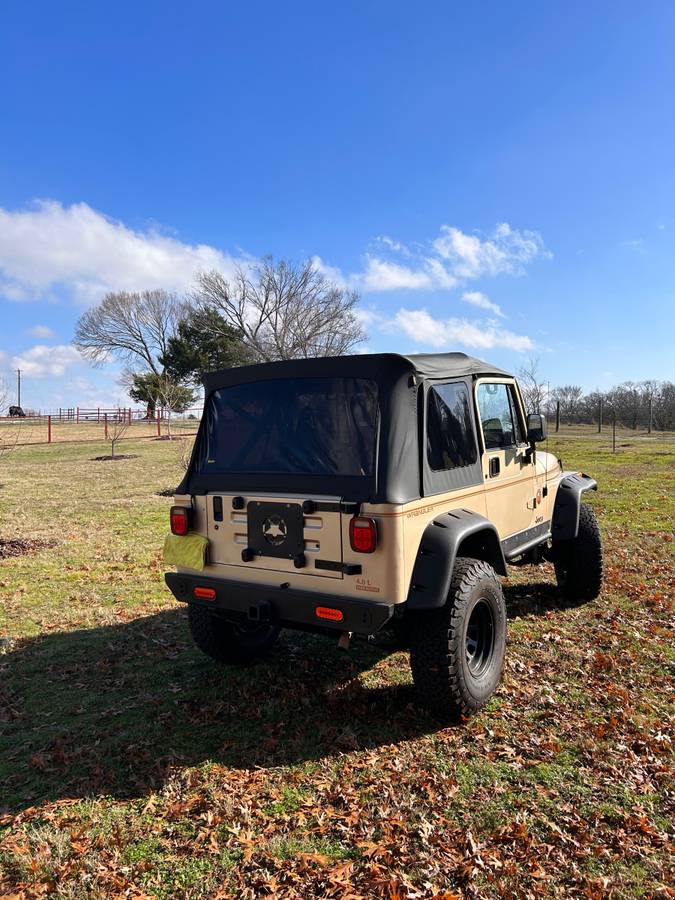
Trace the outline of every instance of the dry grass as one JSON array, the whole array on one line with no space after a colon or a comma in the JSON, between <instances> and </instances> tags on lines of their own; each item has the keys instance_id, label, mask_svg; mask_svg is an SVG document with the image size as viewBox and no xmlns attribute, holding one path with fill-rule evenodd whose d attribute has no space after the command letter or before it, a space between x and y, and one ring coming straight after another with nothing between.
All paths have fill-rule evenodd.
<instances>
[{"instance_id":1,"label":"dry grass","mask_svg":"<svg viewBox=\"0 0 675 900\"><path fill-rule=\"evenodd\" d=\"M0 535L58 542L37 554L0 560L0 886L19 895L196 897L217 895L237 897L668 896L673 790L672 444L639 439L613 456L596 442L568 438L552 445L568 466L579 466L598 477L601 492L592 498L604 532L608 564L607 586L599 602L573 609L559 603L549 565L515 572L505 585L510 611L508 659L504 682L488 708L465 726L442 729L415 705L405 653L387 654L362 645L347 656L325 639L286 633L269 661L244 670L220 669L194 651L183 614L163 587L160 551L170 500L156 495L181 477L175 446L155 441L133 443L138 458L110 464L90 462L106 445L65 445L19 448L0 468Z\"/></svg>"}]
</instances>

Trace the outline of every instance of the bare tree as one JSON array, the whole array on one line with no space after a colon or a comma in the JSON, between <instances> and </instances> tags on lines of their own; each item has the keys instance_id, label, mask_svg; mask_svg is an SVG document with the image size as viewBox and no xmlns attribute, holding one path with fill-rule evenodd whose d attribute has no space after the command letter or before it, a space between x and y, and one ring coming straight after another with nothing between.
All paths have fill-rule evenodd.
<instances>
[{"instance_id":1,"label":"bare tree","mask_svg":"<svg viewBox=\"0 0 675 900\"><path fill-rule=\"evenodd\" d=\"M182 413L194 402L195 394L193 390L166 375L162 375L156 378L156 404L162 408L166 418L168 437L172 439L171 426L171 416L173 412Z\"/></svg>"},{"instance_id":2,"label":"bare tree","mask_svg":"<svg viewBox=\"0 0 675 900\"><path fill-rule=\"evenodd\" d=\"M115 460L115 451L117 445L125 435L129 427L129 423L125 415L115 415L107 420L107 438L111 445L111 458Z\"/></svg>"},{"instance_id":3,"label":"bare tree","mask_svg":"<svg viewBox=\"0 0 675 900\"><path fill-rule=\"evenodd\" d=\"M202 308L216 310L229 326L241 333L255 360L262 362L277 360L340 355L348 352L365 339L365 333L355 313L355 308L359 298L357 293L332 283L310 259L299 266L281 259L276 265L270 257L249 269L238 267L232 280L228 280L216 270L199 274L193 298Z\"/></svg>"},{"instance_id":4,"label":"bare tree","mask_svg":"<svg viewBox=\"0 0 675 900\"><path fill-rule=\"evenodd\" d=\"M9 404L9 390L6 383L2 377L0 377L0 416L6 415L4 414Z\"/></svg>"},{"instance_id":5,"label":"bare tree","mask_svg":"<svg viewBox=\"0 0 675 900\"><path fill-rule=\"evenodd\" d=\"M176 326L185 305L176 295L161 290L139 292L122 292L108 293L98 305L87 311L80 318L76 327L74 345L87 357L95 362L104 362L110 354L131 365L142 361L146 369L157 375L164 373L160 359L167 353L169 339L175 334Z\"/></svg>"},{"instance_id":6,"label":"bare tree","mask_svg":"<svg viewBox=\"0 0 675 900\"><path fill-rule=\"evenodd\" d=\"M191 459L195 437L191 435L189 436L181 436L170 445L175 449L177 463L183 472L187 471Z\"/></svg>"},{"instance_id":7,"label":"bare tree","mask_svg":"<svg viewBox=\"0 0 675 900\"><path fill-rule=\"evenodd\" d=\"M530 357L525 366L518 369L518 379L526 409L528 413L541 413L544 407L547 393L545 383L542 382L539 372L539 357Z\"/></svg>"},{"instance_id":8,"label":"bare tree","mask_svg":"<svg viewBox=\"0 0 675 900\"><path fill-rule=\"evenodd\" d=\"M658 384L658 390L655 396L653 396L653 417L654 427L658 430L671 430L675 429L675 385L671 382L662 382Z\"/></svg>"},{"instance_id":9,"label":"bare tree","mask_svg":"<svg viewBox=\"0 0 675 900\"><path fill-rule=\"evenodd\" d=\"M583 395L583 390L581 386L577 385L563 385L555 388L552 392L552 398L560 404L561 417L571 424L575 419L580 408L580 402Z\"/></svg>"}]
</instances>

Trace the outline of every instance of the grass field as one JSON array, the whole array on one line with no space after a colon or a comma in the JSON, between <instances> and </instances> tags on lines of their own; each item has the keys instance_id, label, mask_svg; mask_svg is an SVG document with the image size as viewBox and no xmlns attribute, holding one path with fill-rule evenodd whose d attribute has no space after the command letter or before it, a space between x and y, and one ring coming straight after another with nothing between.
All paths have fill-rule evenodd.
<instances>
[{"instance_id":1,"label":"grass field","mask_svg":"<svg viewBox=\"0 0 675 900\"><path fill-rule=\"evenodd\" d=\"M61 421L56 416L52 416L51 429L51 442L47 416L34 418L18 419L0 418L0 447L7 445L11 447L36 444L71 442L100 442L105 440L105 420ZM169 423L165 417L160 423L160 435L166 435L170 424L172 435L191 434L197 432L198 420L173 416ZM157 435L157 421L153 421L134 419L129 425L125 434L126 440L143 439L154 439Z\"/></svg>"},{"instance_id":2,"label":"grass field","mask_svg":"<svg viewBox=\"0 0 675 900\"><path fill-rule=\"evenodd\" d=\"M455 896L672 897L673 755L673 509L675 452L658 438L623 441L615 456L596 440L567 438L550 448L599 479L600 491L591 498L603 527L607 565L606 589L598 601L575 609L560 604L549 565L514 571L505 584L510 620L505 678L493 702L469 724L442 729L415 705L406 653L388 654L362 644L346 655L325 639L286 633L268 662L243 670L220 669L192 648L185 617L163 585L160 551L171 500L158 494L179 479L178 453L168 441L133 441L119 448L137 458L95 463L106 444L22 447L0 462L0 535L54 542L37 553L0 560L0 895L43 896L450 898Z\"/></svg>"}]
</instances>

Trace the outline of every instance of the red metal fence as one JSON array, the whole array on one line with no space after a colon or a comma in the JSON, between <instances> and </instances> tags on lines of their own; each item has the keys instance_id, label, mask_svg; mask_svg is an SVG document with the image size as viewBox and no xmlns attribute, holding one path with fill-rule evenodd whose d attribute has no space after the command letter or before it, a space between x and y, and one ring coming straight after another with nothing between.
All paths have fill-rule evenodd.
<instances>
[{"instance_id":1,"label":"red metal fence","mask_svg":"<svg viewBox=\"0 0 675 900\"><path fill-rule=\"evenodd\" d=\"M97 408L73 407L42 413L32 413L22 417L0 417L0 446L72 442L89 442L110 440L114 437L119 440L161 438L194 435L197 430L202 414L202 408L192 409L178 415L163 409L156 410L154 417L148 418L146 410L127 407Z\"/></svg>"}]
</instances>

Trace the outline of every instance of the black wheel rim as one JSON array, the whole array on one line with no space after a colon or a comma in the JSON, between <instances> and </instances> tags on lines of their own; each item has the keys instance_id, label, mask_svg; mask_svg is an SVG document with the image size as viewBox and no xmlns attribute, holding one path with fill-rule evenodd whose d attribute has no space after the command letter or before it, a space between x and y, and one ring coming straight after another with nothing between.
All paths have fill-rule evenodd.
<instances>
[{"instance_id":1,"label":"black wheel rim","mask_svg":"<svg viewBox=\"0 0 675 900\"><path fill-rule=\"evenodd\" d=\"M480 598L472 609L467 628L465 645L467 666L471 674L475 677L482 675L489 666L494 646L494 620L491 606L486 599Z\"/></svg>"}]
</instances>

